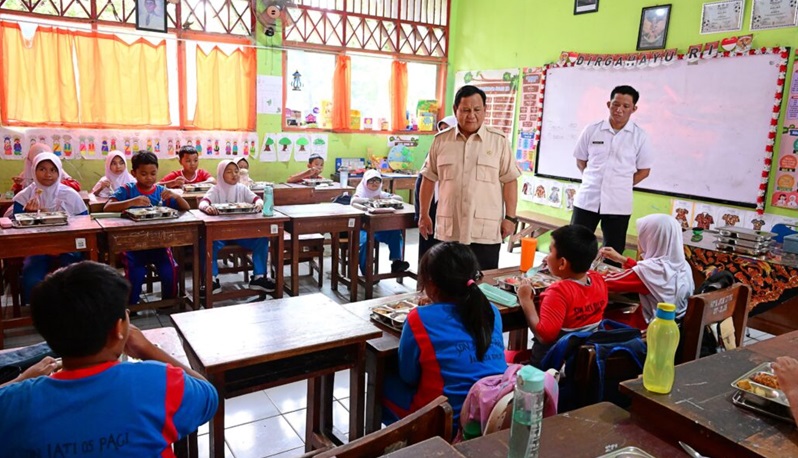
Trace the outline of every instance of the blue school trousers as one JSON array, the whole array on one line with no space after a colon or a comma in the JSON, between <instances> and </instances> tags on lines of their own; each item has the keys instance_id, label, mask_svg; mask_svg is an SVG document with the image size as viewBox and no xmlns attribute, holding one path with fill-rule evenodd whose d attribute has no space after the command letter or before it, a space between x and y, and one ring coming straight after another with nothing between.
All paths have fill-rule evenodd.
<instances>
[{"instance_id":1,"label":"blue school trousers","mask_svg":"<svg viewBox=\"0 0 798 458\"><path fill-rule=\"evenodd\" d=\"M58 267L63 267L80 261L84 258L81 252L70 252L61 254L57 256L45 255L36 255L26 257L23 262L22 273L23 295L23 303L29 303L30 299L30 294L34 286L41 282L50 271L50 267L55 259L58 259Z\"/></svg>"},{"instance_id":2,"label":"blue school trousers","mask_svg":"<svg viewBox=\"0 0 798 458\"><path fill-rule=\"evenodd\" d=\"M231 240L224 241L218 240L213 242L213 256L212 273L214 277L218 276L218 253L226 244L236 244L252 251L253 267L253 276L265 276L267 271L267 262L269 246L269 239L264 237L258 238ZM202 256L203 264L206 256Z\"/></svg>"},{"instance_id":3,"label":"blue school trousers","mask_svg":"<svg viewBox=\"0 0 798 458\"><path fill-rule=\"evenodd\" d=\"M132 251L125 252L123 255L126 276L131 285L131 291L129 300L129 304L134 305L138 303L141 294L143 282L147 271L147 266L151 264L154 265L161 280L161 293L163 299L175 298L177 290L177 264L174 259L170 248L157 248L148 250Z\"/></svg>"},{"instance_id":4,"label":"blue school trousers","mask_svg":"<svg viewBox=\"0 0 798 458\"><path fill-rule=\"evenodd\" d=\"M402 253L403 241L402 234L400 230L377 231L374 235L376 243L384 243L388 245L389 249L389 260L402 260ZM359 244L359 263L361 273L365 274L367 250L367 243L368 237L366 231L361 230Z\"/></svg>"}]
</instances>

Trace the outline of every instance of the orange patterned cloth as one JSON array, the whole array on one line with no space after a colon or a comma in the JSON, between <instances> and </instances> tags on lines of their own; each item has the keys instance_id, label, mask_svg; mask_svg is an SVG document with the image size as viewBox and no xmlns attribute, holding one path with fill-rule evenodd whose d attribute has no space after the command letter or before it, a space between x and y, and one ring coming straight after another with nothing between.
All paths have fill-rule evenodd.
<instances>
[{"instance_id":1,"label":"orange patterned cloth","mask_svg":"<svg viewBox=\"0 0 798 458\"><path fill-rule=\"evenodd\" d=\"M723 269L731 272L738 281L751 286L752 294L748 309L754 309L758 304L777 300L787 289L798 288L798 266L783 265L779 263L749 258L702 248L684 245L685 255L690 264L703 272L707 272L715 268Z\"/></svg>"}]
</instances>

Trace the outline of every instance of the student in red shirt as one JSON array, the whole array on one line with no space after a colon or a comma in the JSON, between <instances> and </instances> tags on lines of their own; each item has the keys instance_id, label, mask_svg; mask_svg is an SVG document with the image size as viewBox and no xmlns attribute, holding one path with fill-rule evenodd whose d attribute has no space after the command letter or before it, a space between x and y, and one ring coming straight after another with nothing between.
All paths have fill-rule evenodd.
<instances>
[{"instance_id":1,"label":"student in red shirt","mask_svg":"<svg viewBox=\"0 0 798 458\"><path fill-rule=\"evenodd\" d=\"M179 161L184 169L171 172L161 179L160 183L169 188L177 188L181 187L185 184L208 183L215 183L215 179L206 171L198 168L199 160L199 155L193 147L187 145L180 148L178 152Z\"/></svg>"},{"instance_id":2,"label":"student in red shirt","mask_svg":"<svg viewBox=\"0 0 798 458\"><path fill-rule=\"evenodd\" d=\"M598 245L595 235L588 229L579 225L568 225L553 231L550 252L545 261L551 274L561 279L550 286L541 294L540 313L536 310L533 299L534 291L528 283L518 288L518 297L525 314L527 322L534 335L530 365L538 366L550 348L561 337L570 332L590 330L596 327L601 320L608 301L607 287L601 275L589 269L598 252Z\"/></svg>"},{"instance_id":3,"label":"student in red shirt","mask_svg":"<svg viewBox=\"0 0 798 458\"><path fill-rule=\"evenodd\" d=\"M621 263L626 271L606 276L607 287L610 292L627 293L636 293L640 295L642 313L647 323L653 320L659 301L676 305L676 318L678 322L685 314L689 297L693 294L695 287L690 266L685 259L681 227L674 217L664 214L653 214L637 219L638 245L641 261L637 262L618 253L614 249L607 247L601 248L602 255L607 259Z\"/></svg>"}]
</instances>

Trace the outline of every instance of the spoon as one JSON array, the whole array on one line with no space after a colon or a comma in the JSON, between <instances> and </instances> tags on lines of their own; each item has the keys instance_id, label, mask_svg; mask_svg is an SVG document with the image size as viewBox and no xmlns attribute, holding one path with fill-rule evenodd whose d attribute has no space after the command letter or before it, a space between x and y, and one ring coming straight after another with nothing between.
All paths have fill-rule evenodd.
<instances>
[{"instance_id":1,"label":"spoon","mask_svg":"<svg viewBox=\"0 0 798 458\"><path fill-rule=\"evenodd\" d=\"M685 443L681 441L679 441L680 446L687 452L687 454L695 458L708 458L706 457L705 457L699 453L694 449Z\"/></svg>"}]
</instances>

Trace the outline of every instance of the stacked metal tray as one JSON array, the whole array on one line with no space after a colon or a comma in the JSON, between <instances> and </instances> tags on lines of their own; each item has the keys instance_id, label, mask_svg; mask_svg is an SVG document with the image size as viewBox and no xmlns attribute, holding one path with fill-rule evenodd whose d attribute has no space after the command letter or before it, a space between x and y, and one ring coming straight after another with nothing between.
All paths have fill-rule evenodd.
<instances>
[{"instance_id":1,"label":"stacked metal tray","mask_svg":"<svg viewBox=\"0 0 798 458\"><path fill-rule=\"evenodd\" d=\"M715 245L717 250L728 252L752 256L764 256L769 252L771 245L776 234L766 231L760 231L744 228L725 226L717 229L718 233L715 237Z\"/></svg>"},{"instance_id":2,"label":"stacked metal tray","mask_svg":"<svg viewBox=\"0 0 798 458\"><path fill-rule=\"evenodd\" d=\"M214 204L213 207L221 214L249 214L257 212L255 205L250 203L245 203L226 203Z\"/></svg>"},{"instance_id":3,"label":"stacked metal tray","mask_svg":"<svg viewBox=\"0 0 798 458\"><path fill-rule=\"evenodd\" d=\"M177 210L168 207L160 206L154 206L152 207L130 208L122 212L122 216L135 221L146 221L168 219L174 219L179 217L179 214Z\"/></svg>"},{"instance_id":4,"label":"stacked metal tray","mask_svg":"<svg viewBox=\"0 0 798 458\"><path fill-rule=\"evenodd\" d=\"M778 383L770 362L761 364L732 382L731 386L737 390L731 399L734 404L780 420L796 423L791 414L789 401L783 391L779 388Z\"/></svg>"},{"instance_id":5,"label":"stacked metal tray","mask_svg":"<svg viewBox=\"0 0 798 458\"><path fill-rule=\"evenodd\" d=\"M11 219L13 227L19 228L23 228L35 226L53 226L68 225L68 213L61 211L56 212L36 212L15 214Z\"/></svg>"},{"instance_id":6,"label":"stacked metal tray","mask_svg":"<svg viewBox=\"0 0 798 458\"><path fill-rule=\"evenodd\" d=\"M214 185L210 183L196 183L194 184L184 184L181 188L186 192L206 192Z\"/></svg>"}]
</instances>

